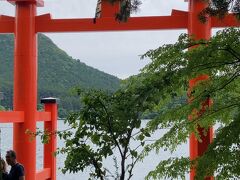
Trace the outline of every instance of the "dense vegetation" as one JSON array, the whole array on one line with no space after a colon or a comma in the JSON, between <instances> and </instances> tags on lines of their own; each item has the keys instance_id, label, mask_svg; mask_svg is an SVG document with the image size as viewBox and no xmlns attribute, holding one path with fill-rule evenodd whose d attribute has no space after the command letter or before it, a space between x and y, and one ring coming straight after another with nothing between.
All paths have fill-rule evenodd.
<instances>
[{"instance_id":1,"label":"dense vegetation","mask_svg":"<svg viewBox=\"0 0 240 180\"><path fill-rule=\"evenodd\" d=\"M155 90L157 92L155 96L156 108L163 111L159 115L148 124L147 129L150 134L161 128L169 128L169 131L151 145L146 147L145 156L150 150L169 149L172 153L181 144L187 141L189 134L193 132L201 143L201 138L198 129L203 128L205 133L209 127L217 123L220 127L216 128L216 135L212 143L205 154L200 158L190 162L189 157L172 157L164 161L160 162L156 169L149 174L148 178L162 179L167 178L184 179L186 171L188 173L192 164L197 168L196 179L202 180L204 177L214 175L219 179L239 179L240 175L239 166L239 156L236 156L239 152L240 135L238 130L239 126L239 88L240 82L239 75L239 69L240 55L239 57L240 44L239 40L240 34L239 28L234 29L230 28L218 32L217 34L208 41L204 40L195 41L192 37L185 35L181 36L176 44L162 46L157 49L147 52L145 56L151 58L152 62L144 68L145 80L137 84L142 84L138 89L142 86L149 90ZM200 81L194 88L189 91L189 79L195 78L202 75L208 75L209 79ZM188 94L188 101L186 100L181 103L177 103L172 106L167 106L185 95ZM187 51L188 47L197 47Z\"/></svg>"},{"instance_id":2,"label":"dense vegetation","mask_svg":"<svg viewBox=\"0 0 240 180\"><path fill-rule=\"evenodd\" d=\"M88 66L80 61L81 60L76 60L69 56L63 51L56 46L49 38L44 35L40 34L38 42L39 44L38 77L38 96L39 98L52 96L60 99L59 110L60 116L66 115L67 111L79 109L80 105L75 95L71 93L71 89L75 87L80 87L86 89L92 88L106 90L112 92L118 89L120 81L118 78L110 75ZM12 108L13 84L13 56L14 40L12 35L0 35L0 91L4 93L4 99L0 104L7 108Z\"/></svg>"},{"instance_id":3,"label":"dense vegetation","mask_svg":"<svg viewBox=\"0 0 240 180\"><path fill-rule=\"evenodd\" d=\"M239 28L231 28L220 31L209 40L201 40L197 41L185 34L181 35L177 43L162 46L154 50L148 51L143 57L147 57L152 60L142 71L138 76L131 77L123 84L119 90L111 94L97 91L82 92L78 90L84 105L81 111L70 116L66 121L74 131L59 132L61 137L66 140L65 147L58 152L67 153L64 171L74 172L83 171L90 166L93 171L90 175L94 178L105 179L109 177L122 180L134 177L131 170L137 162L145 157L152 151L159 153L161 149L168 150L172 152L176 151L178 146L187 142L191 133L195 134L200 143L208 128L218 123L213 141L204 155L191 161L189 157L171 157L159 162L155 170L149 173L146 179L185 179L185 175L189 172L191 167L195 167L197 171L195 179L200 180L207 176L214 176L218 179L240 179L239 161L240 141L239 129L240 125L239 113L240 101L239 91L240 81L240 32ZM121 168L116 168L116 172L109 172L104 165L105 159L111 155L115 156L118 148L122 159L114 164L121 164ZM143 112L158 112L145 128L141 128L141 116ZM207 79L199 81L191 90L189 86L189 80L201 76L207 76ZM151 139L151 135L164 128L168 130L157 139ZM139 146L132 150L130 144L131 139L139 142ZM124 168L126 164L125 158L132 162ZM203 134L198 133L199 128L203 130ZM133 128L137 132L132 134ZM128 170L129 177L125 176Z\"/></svg>"},{"instance_id":4,"label":"dense vegetation","mask_svg":"<svg viewBox=\"0 0 240 180\"><path fill-rule=\"evenodd\" d=\"M208 16L215 16L221 18L222 18L229 12L233 13L237 19L240 19L240 0L199 0L208 4L208 5L199 15L201 21L206 21ZM133 12L136 12L139 8L141 6L142 0L120 0L121 3L121 7L119 12L116 15L116 19L120 21L127 21L127 20ZM119 0L107 0L111 3L119 1Z\"/></svg>"},{"instance_id":5,"label":"dense vegetation","mask_svg":"<svg viewBox=\"0 0 240 180\"><path fill-rule=\"evenodd\" d=\"M65 164L64 173L68 171L71 173L75 173L79 171L83 171L87 168L91 168L90 179L102 179L100 180L111 179L122 180L126 179L130 180L133 176L133 170L140 158L139 151L146 141L145 138L151 136L141 128L141 113L146 107L143 100L146 96L142 96L142 99L136 96L132 96L132 92L127 90L127 88L122 88L113 93L108 93L98 90L92 90L87 92L79 90L79 94L84 105L82 109L77 113L73 113L64 121L69 124L69 128L74 129L74 131L59 132L60 137L64 139L66 146L58 151L60 153L67 153ZM113 159L114 164L112 165L104 163L105 159ZM137 146L131 146L132 142L136 142ZM139 139L138 137L139 132L143 134Z\"/></svg>"}]
</instances>

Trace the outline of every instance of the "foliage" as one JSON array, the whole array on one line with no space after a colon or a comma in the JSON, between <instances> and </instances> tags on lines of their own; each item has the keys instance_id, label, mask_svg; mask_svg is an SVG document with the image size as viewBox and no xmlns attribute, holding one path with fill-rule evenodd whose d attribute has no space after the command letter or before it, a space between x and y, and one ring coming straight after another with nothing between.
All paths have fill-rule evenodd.
<instances>
[{"instance_id":1,"label":"foliage","mask_svg":"<svg viewBox=\"0 0 240 180\"><path fill-rule=\"evenodd\" d=\"M79 103L77 96L71 93L71 89L76 86L87 89L92 88L107 90L111 92L115 91L119 88L120 80L116 77L110 75L88 66L78 60L76 60L69 56L63 51L56 46L49 38L39 33L38 44L39 42L39 49L38 54L39 58L38 71L39 71L38 78L38 99L45 97L55 97L60 98L59 113L60 117L67 117L67 112L72 111L79 109L81 105ZM1 87L0 91L4 93L4 100L1 101L1 105L7 108L12 108L13 84L13 58L14 40L12 35L0 35L0 60L1 64L0 69L0 81Z\"/></svg>"},{"instance_id":2,"label":"foliage","mask_svg":"<svg viewBox=\"0 0 240 180\"><path fill-rule=\"evenodd\" d=\"M158 153L161 148L174 152L179 145L186 142L192 131L201 143L201 137L198 132L199 127L205 131L216 123L222 125L217 130L215 139L204 155L191 162L188 157L172 157L159 163L155 170L150 172L146 179L160 179L164 178L185 179L185 175L193 165L198 169L196 179L204 179L205 176L215 175L220 179L233 179L240 178L239 163L239 145L240 141L239 126L239 109L240 101L239 96L240 76L240 29L229 28L219 32L209 40L201 40L197 41L185 34L180 36L178 42L174 44L162 46L155 50L151 50L143 56L153 60L142 71L139 75L128 79L117 92L111 94L95 90L88 92L78 91L82 96L83 106L80 112L72 114L66 121L74 131L69 131L59 134L66 142L66 147L58 151L67 154L64 172L73 172L82 171L88 167L95 167L91 175L103 179L109 177L124 179L128 169L129 177L132 178L132 169L136 162L148 155L150 151L154 150ZM117 160L114 159L116 170L115 176L103 166L103 161L117 150L121 157L119 173ZM157 112L156 117L148 123L146 128L142 130L140 118L143 112ZM163 136L151 144L145 144L146 138L156 131L163 128L169 129ZM190 92L188 84L189 79L208 74L209 80L200 81ZM146 146L141 154L136 148L132 150L129 144L132 139L139 141L140 146ZM215 101L210 107L202 105L208 99ZM126 159L130 156L133 160L130 165L126 165ZM140 130L137 134L133 134L134 129ZM192 118L189 122L190 114Z\"/></svg>"},{"instance_id":3,"label":"foliage","mask_svg":"<svg viewBox=\"0 0 240 180\"><path fill-rule=\"evenodd\" d=\"M200 14L200 16L201 20L206 21L206 17L209 16L216 16L221 19L222 18L224 18L227 13L230 12L234 14L237 19L240 19L240 0L214 0L210 1L206 0L202 0L208 2L208 7L203 10Z\"/></svg>"},{"instance_id":4,"label":"foliage","mask_svg":"<svg viewBox=\"0 0 240 180\"><path fill-rule=\"evenodd\" d=\"M208 16L217 16L215 17L221 18L225 17L226 14L230 12L234 14L237 19L240 19L240 0L210 0L212 1L206 0L200 0L207 3L208 3L208 5L199 15L200 20L204 22L206 21ZM116 16L116 18L120 21L127 21L127 20L132 12L136 12L138 10L140 6L142 1L140 0L121 0L121 8L119 12ZM108 0L112 3L120 0Z\"/></svg>"},{"instance_id":5,"label":"foliage","mask_svg":"<svg viewBox=\"0 0 240 180\"><path fill-rule=\"evenodd\" d=\"M139 0L120 0L120 10L119 11L116 15L116 20L126 22L128 18L129 18L132 13L136 12L141 4L141 1ZM107 0L111 3L113 3L119 1L119 0Z\"/></svg>"},{"instance_id":6,"label":"foliage","mask_svg":"<svg viewBox=\"0 0 240 180\"><path fill-rule=\"evenodd\" d=\"M0 111L4 111L5 109L5 107L0 105Z\"/></svg>"},{"instance_id":7,"label":"foliage","mask_svg":"<svg viewBox=\"0 0 240 180\"><path fill-rule=\"evenodd\" d=\"M234 144L239 144L239 134L233 127L237 129L237 114L239 106L239 71L240 29L226 29L219 32L208 41L204 40L195 41L193 38L186 35L181 35L177 43L170 45L165 45L155 50L151 50L142 57L148 57L153 61L145 67L140 75L128 79L119 91L110 95L102 92L94 91L83 94L83 101L85 105L81 111L69 117L67 121L75 130L74 134L65 136L66 146L62 151L68 154L65 166L65 171L75 172L84 169L89 166L94 166L95 170L92 175L96 177L105 177L109 171L102 167L102 160L113 153L113 148L118 149L121 155L121 149L126 149L131 155L131 150L122 142L130 142L127 135L132 128L140 129L139 121L139 116L144 112L153 110L159 112L153 120L148 123L146 129L142 129L136 138L145 149L143 153L137 153L137 159L142 158L154 149L157 153L162 148L174 152L179 145L186 142L191 132L194 132L196 136L201 142L201 138L198 132L198 128L200 127L206 130L217 122L223 126L218 130L213 144L202 158L206 157L208 161L201 159L191 162L188 157L184 157L178 158L174 157L160 162L155 171L150 172L147 178L153 178L157 179L166 178L184 179L185 172L188 172L192 164L197 167L197 178L202 179L207 175L212 175L216 172L219 178L223 177L227 179L232 177L239 178L236 161L232 161L233 156L239 152L239 147ZM145 146L145 138L149 136L156 131L163 128L169 128L168 132L153 143ZM204 74L209 74L210 80L199 82L197 86L188 93L188 80ZM205 112L200 114L200 116L193 116L192 121L189 121L189 115L193 115L193 110L200 111L202 107L202 102L209 98L213 99L215 103L210 107L205 107ZM228 169L228 175L223 167L230 167L232 166L237 168ZM186 94L190 94L191 98L191 103L188 102ZM223 150L228 153L221 153L225 157L218 156ZM230 138L227 142L223 138L224 136ZM132 157L136 156L135 152L132 152ZM93 157L96 157L93 162Z\"/></svg>"},{"instance_id":8,"label":"foliage","mask_svg":"<svg viewBox=\"0 0 240 180\"><path fill-rule=\"evenodd\" d=\"M197 179L202 179L207 175L212 175L216 173L218 177L225 179L239 178L240 174L237 155L240 151L239 146L239 131L236 130L239 123L238 109L240 104L239 94L240 78L239 80L240 70L240 30L230 28L219 32L208 41L204 40L195 41L193 38L186 35L181 35L177 43L170 45L165 45L155 50L151 50L144 55L152 60L142 71L141 77L137 83L146 88L143 92L139 86L135 86L135 93L141 92L143 96L150 93L155 99L147 99L145 103L153 103L157 104L154 110L159 110L159 114L153 120L149 122L146 129L150 134L162 128L169 128L169 131L160 138L150 145L147 145L143 154L144 157L152 150L158 151L162 148L170 150L172 153L181 144L186 142L191 132L195 132L194 133L200 142L201 140L197 130L200 127L206 130L217 123L221 124L222 128L218 128L214 142L209 148L208 152L201 159L192 162L198 169ZM168 160L160 162L156 169L149 174L148 178L165 178L169 177L179 179L183 178L184 171L188 172L191 164L188 158L171 158ZM201 81L188 93L188 80L194 78L208 73L210 80ZM215 102L209 107L204 107L204 113L201 111L203 107L203 102L211 98ZM191 103L188 102L186 95L187 93L191 99ZM190 114L193 120L189 121ZM196 116L195 112L201 112ZM170 169L176 169L176 171L170 171ZM229 167L235 167L230 169Z\"/></svg>"},{"instance_id":9,"label":"foliage","mask_svg":"<svg viewBox=\"0 0 240 180\"><path fill-rule=\"evenodd\" d=\"M182 157L180 158L170 158L166 160L164 160L156 167L155 171L150 172L146 178L147 179L151 179L151 178L155 179L159 179L163 178L163 176L160 174L164 174L164 179L165 178L170 179L168 178L175 179L173 178L177 179L182 178L180 179L185 179L185 172L188 172L190 168L190 162L189 158L186 158ZM157 171L158 173L155 172Z\"/></svg>"},{"instance_id":10,"label":"foliage","mask_svg":"<svg viewBox=\"0 0 240 180\"><path fill-rule=\"evenodd\" d=\"M126 85L114 93L108 93L100 90L78 91L81 96L81 99L84 105L78 113L72 113L66 120L72 130L73 131L65 131L59 134L65 141L65 147L57 151L60 153L66 153L67 157L65 161L65 166L62 172L68 172L73 173L86 170L87 167L92 167L90 177L94 178L105 179L111 178L123 180L126 179L131 179L133 175L133 168L139 160L139 152L141 148L145 144L146 138L150 137L150 134L144 131L141 127L141 112L150 106L145 106L143 101L137 97L127 88L130 85L124 84ZM113 158L115 163L114 167L116 172L112 172L104 165L104 161L108 158ZM135 147L129 146L132 141L138 142L139 146ZM138 137L141 132L142 135ZM119 154L120 159L117 158Z\"/></svg>"},{"instance_id":11,"label":"foliage","mask_svg":"<svg viewBox=\"0 0 240 180\"><path fill-rule=\"evenodd\" d=\"M216 174L216 179L239 179L240 177L240 165L239 156L240 148L239 150L240 144L240 135L239 131L240 125L240 119L239 108L237 114L233 117L234 119L229 125L218 129L217 135L214 141L210 146L208 150L205 155L198 160L198 166L197 179L201 179L203 176L203 174L208 175Z\"/></svg>"}]
</instances>

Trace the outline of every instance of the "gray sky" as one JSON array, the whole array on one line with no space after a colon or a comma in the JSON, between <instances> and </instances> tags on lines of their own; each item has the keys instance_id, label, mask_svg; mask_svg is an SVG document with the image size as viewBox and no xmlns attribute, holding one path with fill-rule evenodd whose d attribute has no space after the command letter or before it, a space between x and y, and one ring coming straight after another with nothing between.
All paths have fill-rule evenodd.
<instances>
[{"instance_id":1,"label":"gray sky","mask_svg":"<svg viewBox=\"0 0 240 180\"><path fill-rule=\"evenodd\" d=\"M125 78L131 75L137 74L142 67L149 61L147 60L140 60L139 55L143 54L150 49L156 48L163 44L172 43L176 41L178 36L185 31L174 30L168 31L140 31L122 32L74 33L59 33L45 34L48 36L62 49L75 59L79 59L86 64L108 73L116 76L120 78ZM45 7L41 8L38 8L38 14L51 13L53 18L79 18L94 17L97 0L45 0ZM187 3L182 0L142 0L142 4L138 13L133 15L134 16L170 15L172 9L187 10ZM14 7L8 3L0 0L0 14L9 15L14 15Z\"/></svg>"}]
</instances>

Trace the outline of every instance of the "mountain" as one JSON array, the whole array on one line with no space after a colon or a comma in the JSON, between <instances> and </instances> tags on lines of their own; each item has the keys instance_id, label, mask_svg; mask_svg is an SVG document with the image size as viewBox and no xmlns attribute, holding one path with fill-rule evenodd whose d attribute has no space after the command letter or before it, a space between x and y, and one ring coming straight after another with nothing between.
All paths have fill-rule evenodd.
<instances>
[{"instance_id":1,"label":"mountain","mask_svg":"<svg viewBox=\"0 0 240 180\"><path fill-rule=\"evenodd\" d=\"M80 108L79 99L70 92L74 87L78 87L86 89L90 89L90 88L106 90L111 92L116 91L119 87L120 83L120 79L116 77L103 72L89 66L79 60L74 59L65 52L57 47L48 37L42 34L39 34L38 41L38 95L39 99L43 97L50 97L48 96L56 97L60 99L59 112L61 116L66 115L66 111L75 110ZM0 90L4 95L4 99L0 103L3 106L7 108L12 108L13 84L13 59L14 43L14 39L13 35L0 35Z\"/></svg>"}]
</instances>

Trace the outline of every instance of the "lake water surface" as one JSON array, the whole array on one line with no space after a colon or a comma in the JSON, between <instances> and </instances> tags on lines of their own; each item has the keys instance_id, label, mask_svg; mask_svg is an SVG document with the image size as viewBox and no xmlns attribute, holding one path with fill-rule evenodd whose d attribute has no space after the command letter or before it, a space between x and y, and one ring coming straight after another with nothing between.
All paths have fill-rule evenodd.
<instances>
[{"instance_id":1,"label":"lake water surface","mask_svg":"<svg viewBox=\"0 0 240 180\"><path fill-rule=\"evenodd\" d=\"M160 160L167 159L171 156L187 156L188 152L188 144L185 144L180 147L179 148L177 152L171 155L170 152L165 151L161 151L157 154L153 152L147 157L145 159L143 162L139 162L136 166L133 172L134 176L133 175L132 180L144 180L144 178L148 173L150 171L154 169L159 162ZM58 170L57 175L57 180L88 180L89 175L87 174L91 171L89 170L84 171L86 172L80 172L76 174L62 174L60 168L63 167L64 163L65 157L64 155L60 155L58 156L57 157L57 166ZM12 149L12 125L10 124L0 124L1 132L1 151L2 155L5 155L6 151L10 149ZM37 169L42 169L43 163L43 146L40 141L38 137L37 140ZM115 170L113 166L113 157L109 157L104 164L111 170L114 172ZM67 125L65 125L63 121L58 121L58 130L62 130L67 129ZM155 134L153 138L154 139L158 138L163 134L164 130L162 130ZM64 146L64 142L58 139L58 147L62 147ZM43 125L43 123L38 123L38 128L42 129ZM134 142L130 145L134 147L138 146L138 144L134 143ZM146 125L146 121L143 121L143 127L145 123ZM189 179L187 174L186 179Z\"/></svg>"}]
</instances>

